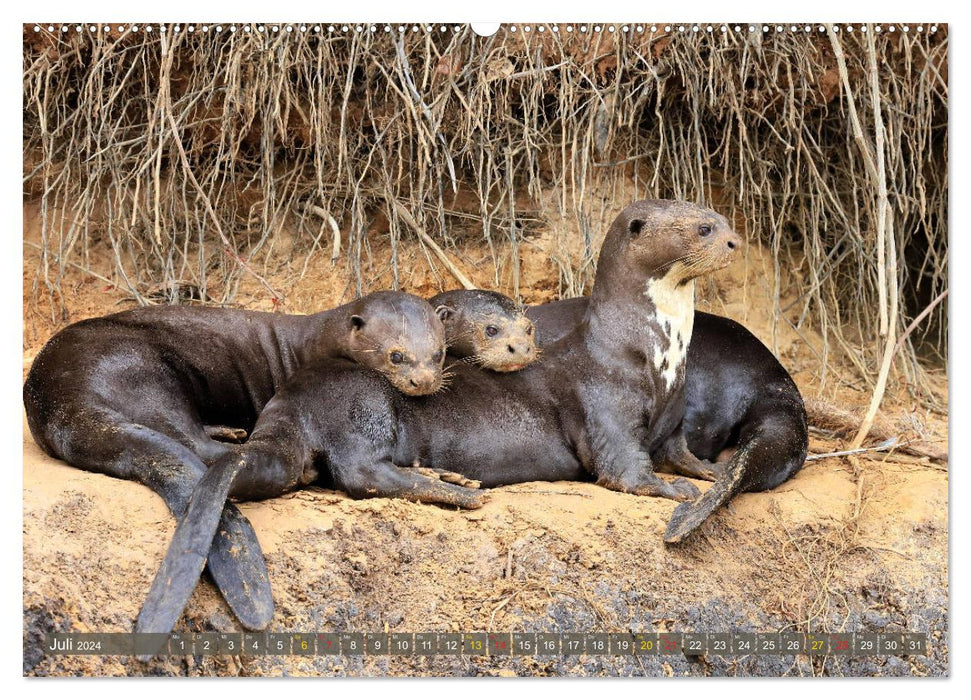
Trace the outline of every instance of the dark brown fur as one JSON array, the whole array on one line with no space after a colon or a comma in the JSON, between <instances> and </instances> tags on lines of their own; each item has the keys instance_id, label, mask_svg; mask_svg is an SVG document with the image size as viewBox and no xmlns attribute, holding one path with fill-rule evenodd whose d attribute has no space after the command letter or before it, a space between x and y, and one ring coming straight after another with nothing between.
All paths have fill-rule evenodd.
<instances>
[{"instance_id":1,"label":"dark brown fur","mask_svg":"<svg viewBox=\"0 0 971 700\"><path fill-rule=\"evenodd\" d=\"M677 509L665 539L670 542L682 541L715 510L740 491L761 491L774 488L793 476L804 464L808 448L807 414L800 393L788 373L765 345L740 324L727 318L696 311L693 332L687 351L685 378L685 406L683 430L687 447L693 455L709 463L701 468L710 470L712 474L686 472L681 465L672 465L677 472L718 481L720 485L700 502L684 504ZM588 303L587 298L576 298L533 307L526 311L537 325L537 341L541 347L554 344L582 322ZM738 448L727 462L712 464L726 448ZM679 519L691 514L691 521Z\"/></svg>"},{"instance_id":2,"label":"dark brown fur","mask_svg":"<svg viewBox=\"0 0 971 700\"><path fill-rule=\"evenodd\" d=\"M24 386L24 403L31 434L44 451L77 467L143 483L159 494L178 518L184 513L192 490L210 463L228 453L230 445L211 439L207 425L229 426L228 431L251 430L266 403L304 363L344 357L389 380L398 390L414 395L436 391L441 386L444 357L444 328L429 304L415 296L383 291L334 310L309 316L291 316L223 309L157 307L138 309L72 324L54 336L36 357ZM273 613L265 564L254 532L234 506L227 505L209 556L209 570L243 624L256 630L265 627ZM256 498L260 489L240 484L240 494ZM295 476L295 483L312 478L314 465L307 465L307 472ZM266 473L253 478L272 479L277 475ZM401 355L398 365L391 361L395 351Z\"/></svg>"},{"instance_id":3,"label":"dark brown fur","mask_svg":"<svg viewBox=\"0 0 971 700\"><path fill-rule=\"evenodd\" d=\"M645 201L628 206L611 226L602 248L593 297L580 325L548 349L542 360L516 372L496 374L458 362L448 390L413 399L390 390L371 373L345 361L318 362L301 369L267 406L247 443L213 466L199 484L188 512L180 523L157 581L170 571L180 571L187 552L206 552L216 525L214 514L238 483L263 472L279 475L260 496L276 495L289 488L310 464L324 464L335 486L357 497L392 496L461 504L479 497L476 491L433 479L409 467L415 464L462 474L487 486L537 480L571 480L592 478L606 487L631 493L688 500L698 496L698 490L683 478L668 482L656 476L650 454L658 453L668 459L686 451L680 429L684 411L682 358L676 357L675 334L686 321L681 296L689 299L694 277L726 266L741 241L723 217L709 210L683 202ZM192 589L152 603L150 616L176 620ZM669 357L678 363L658 370Z\"/></svg>"}]
</instances>

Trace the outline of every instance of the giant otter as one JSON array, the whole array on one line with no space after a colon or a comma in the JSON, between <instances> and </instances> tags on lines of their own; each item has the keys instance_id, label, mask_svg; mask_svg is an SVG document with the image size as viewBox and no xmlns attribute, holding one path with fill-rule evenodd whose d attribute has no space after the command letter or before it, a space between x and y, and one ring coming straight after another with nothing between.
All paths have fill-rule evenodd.
<instances>
[{"instance_id":1,"label":"giant otter","mask_svg":"<svg viewBox=\"0 0 971 700\"><path fill-rule=\"evenodd\" d=\"M266 497L282 493L317 463L327 468L335 485L353 496L412 496L421 475L401 466L418 463L463 474L489 486L537 480L577 480L591 477L606 488L685 501L698 496L697 488L682 478L669 483L656 475L650 454L677 462L686 451L682 433L684 360L693 320L694 278L727 265L741 241L721 214L684 202L649 200L631 204L613 222L602 246L593 293L582 322L558 342L549 346L543 359L517 372L498 374L457 363L449 390L414 399L390 390L376 375L342 360L305 365L268 404L246 444L218 461L200 481L185 516L180 521L157 580L168 577L170 590L146 603L139 617L176 622L203 567L196 552L207 552L220 508L227 496L259 474L276 474L273 484L257 477ZM170 573L185 574L197 568L187 590Z\"/></svg>"},{"instance_id":2,"label":"giant otter","mask_svg":"<svg viewBox=\"0 0 971 700\"><path fill-rule=\"evenodd\" d=\"M396 389L412 396L435 391L441 386L444 357L444 328L428 304L415 296L383 291L329 311L304 317L214 308L143 308L74 323L56 334L37 355L24 386L24 401L31 434L44 451L77 467L143 483L160 495L177 518L184 513L193 487L206 470L206 464L224 454L229 446L210 438L206 425L224 425L250 429L267 401L302 364L330 357L344 357L386 377ZM273 616L273 605L264 561L255 532L235 507L227 504L208 561L210 573L243 625L262 630Z\"/></svg>"},{"instance_id":3,"label":"giant otter","mask_svg":"<svg viewBox=\"0 0 971 700\"><path fill-rule=\"evenodd\" d=\"M808 449L808 430L806 410L798 389L788 373L767 347L738 322L696 310L692 337L688 345L684 387L685 404L683 432L689 449L698 458L714 461L726 447L738 447L727 464L711 465L716 477L714 486L699 500L680 505L669 522L664 541L671 543L683 540L715 510L738 492L770 490L787 480L803 466ZM555 343L583 321L589 299L575 298L527 308L526 314L536 323L538 344L542 347Z\"/></svg>"},{"instance_id":4,"label":"giant otter","mask_svg":"<svg viewBox=\"0 0 971 700\"><path fill-rule=\"evenodd\" d=\"M671 466L685 475L723 483L701 503L682 506L667 535L667 542L679 541L737 492L771 490L789 478L803 465L808 449L807 417L801 395L788 373L767 347L739 323L727 318L696 310L685 370L685 411L683 431L689 451L709 464L684 459ZM523 315L523 309L501 294L479 290L455 290L435 296L430 302L442 309L449 345L449 354L497 371L514 371L539 358L533 343L545 347L564 337L583 320L589 299L577 298L525 308L525 315L536 323L536 329ZM728 447L737 447L737 457L724 463L712 463ZM678 525L688 512L695 515Z\"/></svg>"},{"instance_id":5,"label":"giant otter","mask_svg":"<svg viewBox=\"0 0 971 700\"><path fill-rule=\"evenodd\" d=\"M538 358L533 324L526 316L522 307L505 295L493 291L464 289L447 291L432 297L429 301L439 312L445 327L449 354L488 369L499 372L518 371Z\"/></svg>"}]
</instances>

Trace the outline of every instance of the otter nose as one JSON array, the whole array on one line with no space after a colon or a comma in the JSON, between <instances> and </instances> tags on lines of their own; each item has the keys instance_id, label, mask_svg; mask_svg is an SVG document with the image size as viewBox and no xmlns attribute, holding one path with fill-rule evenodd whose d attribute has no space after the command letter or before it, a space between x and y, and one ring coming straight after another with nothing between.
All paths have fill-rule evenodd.
<instances>
[{"instance_id":1,"label":"otter nose","mask_svg":"<svg viewBox=\"0 0 971 700\"><path fill-rule=\"evenodd\" d=\"M729 250L733 251L739 249L742 244L742 239L738 234L734 232L730 232L727 236L726 244Z\"/></svg>"},{"instance_id":2,"label":"otter nose","mask_svg":"<svg viewBox=\"0 0 971 700\"><path fill-rule=\"evenodd\" d=\"M435 371L427 371L415 372L409 378L409 386L418 393L429 393L434 391L438 388L439 380Z\"/></svg>"}]
</instances>

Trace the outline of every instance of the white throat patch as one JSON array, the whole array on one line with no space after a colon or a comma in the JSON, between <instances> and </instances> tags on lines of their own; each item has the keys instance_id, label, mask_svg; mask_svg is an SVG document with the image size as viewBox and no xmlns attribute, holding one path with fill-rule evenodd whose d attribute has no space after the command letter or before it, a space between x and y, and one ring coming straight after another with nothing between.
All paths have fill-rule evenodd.
<instances>
[{"instance_id":1,"label":"white throat patch","mask_svg":"<svg viewBox=\"0 0 971 700\"><path fill-rule=\"evenodd\" d=\"M678 370L684 363L693 328L694 314L694 279L679 286L677 276L669 274L659 279L649 279L645 286L644 293L654 304L660 332L653 356L654 367L665 379L667 390L671 389L676 379Z\"/></svg>"}]
</instances>

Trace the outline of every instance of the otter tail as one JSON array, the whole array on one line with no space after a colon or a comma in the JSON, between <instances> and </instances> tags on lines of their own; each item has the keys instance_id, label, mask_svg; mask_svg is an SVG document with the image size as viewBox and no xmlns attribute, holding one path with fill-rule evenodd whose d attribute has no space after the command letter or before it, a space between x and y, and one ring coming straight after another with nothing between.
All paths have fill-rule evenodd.
<instances>
[{"instance_id":1,"label":"otter tail","mask_svg":"<svg viewBox=\"0 0 971 700\"><path fill-rule=\"evenodd\" d=\"M715 482L700 498L680 504L675 510L666 528L664 541L671 544L680 542L696 529L714 512L737 494L744 491L763 491L775 488L793 476L804 464L808 449L808 432L805 412L801 403L764 406L760 415L751 419L747 428L740 438L739 446L729 463L724 477Z\"/></svg>"},{"instance_id":2,"label":"otter tail","mask_svg":"<svg viewBox=\"0 0 971 700\"><path fill-rule=\"evenodd\" d=\"M716 510L722 506L743 489L745 476L752 450L752 442L743 446L733 455L725 478L716 481L703 495L692 501L682 503L676 507L665 530L664 541L670 544L679 543L697 528Z\"/></svg>"},{"instance_id":3,"label":"otter tail","mask_svg":"<svg viewBox=\"0 0 971 700\"><path fill-rule=\"evenodd\" d=\"M243 627L249 630L264 630L274 616L274 606L265 558L252 526L233 504L226 503L208 556L207 567L217 587Z\"/></svg>"},{"instance_id":4,"label":"otter tail","mask_svg":"<svg viewBox=\"0 0 971 700\"><path fill-rule=\"evenodd\" d=\"M81 400L58 403L59 397L43 381L42 364L36 361L24 386L24 402L28 423L35 441L47 454L66 461L76 467L142 483L160 496L178 520L186 511L195 485L207 474L206 465L189 447L170 436L148 426L133 422L115 408ZM221 505L213 511L220 516L217 533L211 544L207 565L210 575L243 626L249 629L264 629L273 617L273 603L265 560L252 525L233 504ZM168 633L178 616L165 629L162 621L146 617L137 629ZM91 430L89 426L101 426L102 430Z\"/></svg>"},{"instance_id":5,"label":"otter tail","mask_svg":"<svg viewBox=\"0 0 971 700\"><path fill-rule=\"evenodd\" d=\"M164 559L136 621L135 632L169 633L181 615L203 571L234 479L245 462L238 455L230 453L211 467L197 484L191 495L185 514L179 522ZM243 553L224 553L221 557L231 559L236 566L248 555L258 554L257 561L263 562L262 551ZM239 576L236 580L244 593L246 582L244 568L237 569L232 565L221 568L235 571ZM219 582L220 588L230 581Z\"/></svg>"}]
</instances>

